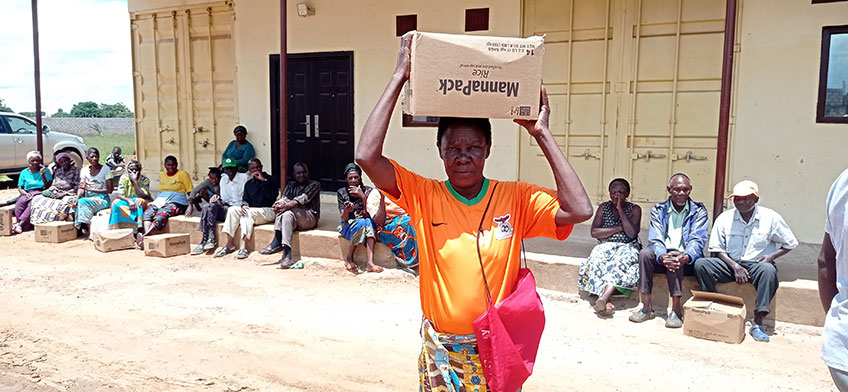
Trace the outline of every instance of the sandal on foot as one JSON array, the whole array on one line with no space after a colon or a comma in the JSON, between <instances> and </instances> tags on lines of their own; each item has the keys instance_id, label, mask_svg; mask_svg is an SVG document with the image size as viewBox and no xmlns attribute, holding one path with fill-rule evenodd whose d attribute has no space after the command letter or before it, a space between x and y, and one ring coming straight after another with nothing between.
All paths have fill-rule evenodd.
<instances>
[{"instance_id":1,"label":"sandal on foot","mask_svg":"<svg viewBox=\"0 0 848 392\"><path fill-rule=\"evenodd\" d=\"M356 264L352 262L347 262L346 260L345 265L345 269L349 272L354 273L352 274L357 274L360 272Z\"/></svg>"},{"instance_id":2,"label":"sandal on foot","mask_svg":"<svg viewBox=\"0 0 848 392\"><path fill-rule=\"evenodd\" d=\"M374 265L374 266L366 268L366 271L372 273L380 273L384 271L383 267L376 265Z\"/></svg>"},{"instance_id":3,"label":"sandal on foot","mask_svg":"<svg viewBox=\"0 0 848 392\"><path fill-rule=\"evenodd\" d=\"M214 257L219 258L227 255L232 253L236 251L235 249L229 249L229 248L225 246L220 249L214 254Z\"/></svg>"},{"instance_id":4,"label":"sandal on foot","mask_svg":"<svg viewBox=\"0 0 848 392\"><path fill-rule=\"evenodd\" d=\"M750 335L752 336L754 340L762 342L769 342L770 340L769 336L765 332L763 325L756 325L756 324L751 327L750 331Z\"/></svg>"},{"instance_id":5,"label":"sandal on foot","mask_svg":"<svg viewBox=\"0 0 848 392\"><path fill-rule=\"evenodd\" d=\"M259 254L264 255L268 255L272 254L277 253L283 250L283 246L271 247L270 245L259 251Z\"/></svg>"},{"instance_id":6,"label":"sandal on foot","mask_svg":"<svg viewBox=\"0 0 848 392\"><path fill-rule=\"evenodd\" d=\"M245 259L249 256L249 252L245 249L240 249L237 256L237 259Z\"/></svg>"}]
</instances>

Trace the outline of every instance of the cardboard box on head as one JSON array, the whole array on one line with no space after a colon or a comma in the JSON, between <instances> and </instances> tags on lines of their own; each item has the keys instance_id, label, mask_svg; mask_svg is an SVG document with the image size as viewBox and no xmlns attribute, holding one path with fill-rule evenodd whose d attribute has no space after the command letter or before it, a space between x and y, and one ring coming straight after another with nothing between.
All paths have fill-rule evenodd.
<instances>
[{"instance_id":1,"label":"cardboard box on head","mask_svg":"<svg viewBox=\"0 0 848 392\"><path fill-rule=\"evenodd\" d=\"M737 344L743 342L745 335L745 319L747 310L742 298L723 294L691 290L692 296L683 306L684 310L684 334L699 338Z\"/></svg>"},{"instance_id":2,"label":"cardboard box on head","mask_svg":"<svg viewBox=\"0 0 848 392\"><path fill-rule=\"evenodd\" d=\"M146 256L169 257L188 254L190 251L190 234L186 233L177 233L173 234L163 234L144 237L144 251Z\"/></svg>"},{"instance_id":3,"label":"cardboard box on head","mask_svg":"<svg viewBox=\"0 0 848 392\"><path fill-rule=\"evenodd\" d=\"M410 76L405 89L402 101L404 113L417 116L529 119L536 119L539 113L544 37L514 38L416 32L412 38Z\"/></svg>"},{"instance_id":4,"label":"cardboard box on head","mask_svg":"<svg viewBox=\"0 0 848 392\"><path fill-rule=\"evenodd\" d=\"M59 221L35 225L35 233L34 237L36 242L51 243L60 243L69 241L77 238L77 230L72 222Z\"/></svg>"},{"instance_id":5,"label":"cardboard box on head","mask_svg":"<svg viewBox=\"0 0 848 392\"><path fill-rule=\"evenodd\" d=\"M98 232L91 232L91 239L96 250L103 252L107 252L134 248L135 239L134 238L132 229L119 229L115 230L106 230Z\"/></svg>"}]
</instances>

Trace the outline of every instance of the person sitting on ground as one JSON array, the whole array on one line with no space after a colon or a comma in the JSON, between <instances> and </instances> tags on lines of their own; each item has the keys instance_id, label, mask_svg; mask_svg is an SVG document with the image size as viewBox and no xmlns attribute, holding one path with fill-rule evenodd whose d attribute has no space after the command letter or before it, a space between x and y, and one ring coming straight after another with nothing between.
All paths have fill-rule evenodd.
<instances>
[{"instance_id":1,"label":"person sitting on ground","mask_svg":"<svg viewBox=\"0 0 848 392\"><path fill-rule=\"evenodd\" d=\"M825 231L818 259L818 285L821 304L826 316L823 329L821 334L823 339L821 358L829 369L832 378L838 390L842 392L848 391L848 317L844 317L848 312L848 220L845 215L848 210L848 170L844 170L831 186L826 201L826 214Z\"/></svg>"},{"instance_id":2,"label":"person sitting on ground","mask_svg":"<svg viewBox=\"0 0 848 392\"><path fill-rule=\"evenodd\" d=\"M75 203L77 190L80 182L80 168L76 166L70 155L66 152L61 152L53 158L56 164L51 170L53 177L52 185L46 190L32 200L31 205L32 213L30 219L31 223L38 224L66 220L69 216Z\"/></svg>"},{"instance_id":3,"label":"person sitting on ground","mask_svg":"<svg viewBox=\"0 0 848 392\"><path fill-rule=\"evenodd\" d=\"M653 273L666 273L669 293L672 298L672 312L668 315L665 325L669 328L682 328L683 311L681 302L682 292L682 283L684 275L693 275L692 264L703 255L703 251L707 241L709 220L706 207L701 203L693 201L690 197L692 187L689 177L682 173L677 173L670 178L667 190L671 197L664 202L658 203L651 209L648 247L643 248L639 254L639 268L642 309L631 315L628 320L639 323L655 317L652 303Z\"/></svg>"},{"instance_id":4,"label":"person sitting on ground","mask_svg":"<svg viewBox=\"0 0 848 392\"><path fill-rule=\"evenodd\" d=\"M175 156L167 156L164 160L164 170L159 173L159 192L154 200L149 203L143 215L143 233L136 237L139 247L143 249L143 238L155 230L162 231L169 217L185 214L189 204L187 194L194 188L190 176L186 171L178 169L178 162Z\"/></svg>"},{"instance_id":5,"label":"person sitting on ground","mask_svg":"<svg viewBox=\"0 0 848 392\"><path fill-rule=\"evenodd\" d=\"M715 220L710 236L708 250L717 253L717 258L707 257L698 259L693 267L702 291L716 292L716 283L733 282L741 283L752 282L756 290L756 301L753 325L750 330L751 336L758 341L769 342L769 337L763 329L763 320L770 310L770 304L778 287L777 267L774 261L798 246L798 241L782 217L776 211L757 205L759 198L758 186L753 181L744 180L735 185L731 195L735 208L724 212Z\"/></svg>"},{"instance_id":6,"label":"person sitting on ground","mask_svg":"<svg viewBox=\"0 0 848 392\"><path fill-rule=\"evenodd\" d=\"M142 225L143 213L148 203L152 198L150 190L150 179L142 174L142 166L140 162L135 159L126 164L126 173L119 178L116 199L112 204L111 209L109 225L114 228L127 227L134 229L136 232Z\"/></svg>"},{"instance_id":7,"label":"person sitting on ground","mask_svg":"<svg viewBox=\"0 0 848 392\"><path fill-rule=\"evenodd\" d=\"M192 189L188 198L188 207L185 213L186 216L192 216L195 210L201 210L202 206L210 201L213 196L220 195L221 170L217 167L210 167L206 179Z\"/></svg>"},{"instance_id":8,"label":"person sitting on ground","mask_svg":"<svg viewBox=\"0 0 848 392\"><path fill-rule=\"evenodd\" d=\"M18 181L18 189L20 196L15 203L14 215L17 221L12 228L13 232L19 234L25 231L33 230L34 226L30 221L32 210L31 203L36 196L40 195L43 191L51 186L53 177L49 170L42 163L42 155L37 151L30 151L26 156L29 167L25 169L20 173Z\"/></svg>"},{"instance_id":9,"label":"person sitting on ground","mask_svg":"<svg viewBox=\"0 0 848 392\"><path fill-rule=\"evenodd\" d=\"M110 169L114 178L118 178L124 174L125 168L125 159L122 155L122 150L120 146L115 146L112 151L112 152L106 159L105 163Z\"/></svg>"},{"instance_id":10,"label":"person sitting on ground","mask_svg":"<svg viewBox=\"0 0 848 392\"><path fill-rule=\"evenodd\" d=\"M377 240L390 248L397 264L402 269L416 275L419 262L418 257L417 235L410 216L399 206L388 198L380 190L375 190L369 193L367 200L367 209L376 227Z\"/></svg>"},{"instance_id":11,"label":"person sitting on ground","mask_svg":"<svg viewBox=\"0 0 848 392\"><path fill-rule=\"evenodd\" d=\"M641 221L641 207L627 201L630 193L630 184L624 178L615 178L609 185L610 201L604 202L599 206L591 227L591 236L599 241L590 254L590 256L580 265L578 283L579 289L599 296L594 306L595 311L602 315L608 316L612 314L615 308L609 298L617 291L629 296L631 291L638 289L639 277L639 265L638 260L641 247L638 237Z\"/></svg>"},{"instance_id":12,"label":"person sitting on ground","mask_svg":"<svg viewBox=\"0 0 848 392\"><path fill-rule=\"evenodd\" d=\"M255 150L251 143L246 140L247 130L245 126L239 125L234 128L235 140L230 142L222 155L222 161L228 158L234 159L238 165L237 168L239 172L247 172L249 160L255 157Z\"/></svg>"},{"instance_id":13,"label":"person sitting on ground","mask_svg":"<svg viewBox=\"0 0 848 392\"><path fill-rule=\"evenodd\" d=\"M247 173L237 173L237 163L232 158L228 158L223 161L222 166L224 175L220 177L220 181L219 185L220 193L214 194L210 197L209 202L202 207L201 212L201 217L198 229L203 235L201 243L190 253L193 255L198 255L210 250L214 250L217 244L217 236L216 229L217 223L225 221L227 211L229 207L240 207L243 203L244 188L250 177Z\"/></svg>"},{"instance_id":14,"label":"person sitting on ground","mask_svg":"<svg viewBox=\"0 0 848 392\"><path fill-rule=\"evenodd\" d=\"M351 242L345 261L345 268L350 272L356 274L359 270L354 260L354 253L357 246L364 243L367 251L366 272L383 272L383 268L374 264L374 246L376 239L376 232L373 220L365 207L365 201L373 188L362 184L361 179L362 170L356 163L349 163L344 170L344 175L348 185L337 190L337 201L341 216L338 230L343 237Z\"/></svg>"},{"instance_id":15,"label":"person sitting on ground","mask_svg":"<svg viewBox=\"0 0 848 392\"><path fill-rule=\"evenodd\" d=\"M310 180L308 166L302 162L298 162L293 165L292 173L295 181L287 183L281 199L275 202L273 206L276 215L274 228L275 235L272 241L265 249L261 250L260 254L272 254L283 250L283 255L280 261L280 269L289 269L294 263L291 253L291 243L293 230L311 230L317 226L320 215L320 194L321 186L318 181Z\"/></svg>"},{"instance_id":16,"label":"person sitting on ground","mask_svg":"<svg viewBox=\"0 0 848 392\"><path fill-rule=\"evenodd\" d=\"M275 177L262 171L262 162L257 158L251 158L248 164L248 173L251 178L245 183L242 206L229 206L222 231L227 235L227 243L213 257L222 257L235 251L235 233L241 227L241 238L237 259L244 259L248 257L249 253L246 248L247 241L251 238L254 226L274 221L276 215L273 206L279 193L280 185L279 180Z\"/></svg>"},{"instance_id":17,"label":"person sitting on ground","mask_svg":"<svg viewBox=\"0 0 848 392\"><path fill-rule=\"evenodd\" d=\"M75 226L82 235L89 235L89 227L92 219L96 213L109 207L110 199L110 195L113 190L113 183L110 169L106 166L99 164L100 154L98 148L90 147L86 153L86 158L89 163L89 165L81 170L81 178L79 188L77 194L77 200L75 218Z\"/></svg>"}]
</instances>

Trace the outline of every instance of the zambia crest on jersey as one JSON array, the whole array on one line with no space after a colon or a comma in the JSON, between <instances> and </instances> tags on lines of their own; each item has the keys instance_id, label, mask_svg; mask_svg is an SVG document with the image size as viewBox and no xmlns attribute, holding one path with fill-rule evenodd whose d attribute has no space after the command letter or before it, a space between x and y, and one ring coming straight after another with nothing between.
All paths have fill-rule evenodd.
<instances>
[{"instance_id":1,"label":"zambia crest on jersey","mask_svg":"<svg viewBox=\"0 0 848 392\"><path fill-rule=\"evenodd\" d=\"M495 239L500 240L511 238L513 235L514 230L509 221L511 217L510 213L500 217L493 218L494 223L498 225L497 226L494 231Z\"/></svg>"}]
</instances>

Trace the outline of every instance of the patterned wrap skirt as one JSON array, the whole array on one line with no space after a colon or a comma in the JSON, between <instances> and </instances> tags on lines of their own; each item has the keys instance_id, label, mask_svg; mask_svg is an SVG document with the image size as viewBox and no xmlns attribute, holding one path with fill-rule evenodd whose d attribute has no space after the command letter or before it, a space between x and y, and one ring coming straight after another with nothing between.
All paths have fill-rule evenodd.
<instances>
[{"instance_id":1,"label":"patterned wrap skirt","mask_svg":"<svg viewBox=\"0 0 848 392\"><path fill-rule=\"evenodd\" d=\"M67 220L71 213L76 196L72 195L57 199L47 197L40 195L34 198L31 203L32 214L30 219L33 224L41 224L50 222Z\"/></svg>"},{"instance_id":2,"label":"patterned wrap skirt","mask_svg":"<svg viewBox=\"0 0 848 392\"><path fill-rule=\"evenodd\" d=\"M605 242L595 246L587 259L582 262L579 271L578 285L579 289L597 295L603 294L605 287L612 285L624 294L629 295L630 291L637 289L639 280L639 265L638 261L639 253L638 245L632 242L628 243L614 242Z\"/></svg>"},{"instance_id":3,"label":"patterned wrap skirt","mask_svg":"<svg viewBox=\"0 0 848 392\"><path fill-rule=\"evenodd\" d=\"M418 257L417 241L415 228L411 225L409 215L403 214L389 219L379 232L379 241L384 244L390 247L396 261L400 265L409 268L414 268L419 264Z\"/></svg>"},{"instance_id":4,"label":"patterned wrap skirt","mask_svg":"<svg viewBox=\"0 0 848 392\"><path fill-rule=\"evenodd\" d=\"M376 230L373 221L369 218L359 218L357 219L350 219L346 222L340 222L338 230L342 236L350 241L352 246L355 246L366 242L367 238L376 238Z\"/></svg>"},{"instance_id":5,"label":"patterned wrap skirt","mask_svg":"<svg viewBox=\"0 0 848 392\"><path fill-rule=\"evenodd\" d=\"M123 200L118 199L112 203L110 217L109 225L121 228L137 228L142 226L142 219L147 202L147 200L142 200L142 205L134 210L130 209L129 203ZM135 202L139 199L132 196L131 200Z\"/></svg>"},{"instance_id":6,"label":"patterned wrap skirt","mask_svg":"<svg viewBox=\"0 0 848 392\"><path fill-rule=\"evenodd\" d=\"M422 322L420 333L423 341L418 363L419 369L419 392L484 392L488 391L482 365L478 353L475 334L463 335L456 335L437 332L433 327L431 322L425 318Z\"/></svg>"},{"instance_id":7,"label":"patterned wrap skirt","mask_svg":"<svg viewBox=\"0 0 848 392\"><path fill-rule=\"evenodd\" d=\"M79 228L81 224L90 224L93 216L98 212L109 207L109 196L104 194L93 194L90 196L83 197L78 200L76 214L74 223L75 227Z\"/></svg>"}]
</instances>

